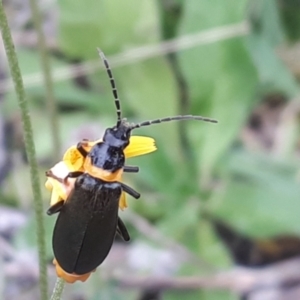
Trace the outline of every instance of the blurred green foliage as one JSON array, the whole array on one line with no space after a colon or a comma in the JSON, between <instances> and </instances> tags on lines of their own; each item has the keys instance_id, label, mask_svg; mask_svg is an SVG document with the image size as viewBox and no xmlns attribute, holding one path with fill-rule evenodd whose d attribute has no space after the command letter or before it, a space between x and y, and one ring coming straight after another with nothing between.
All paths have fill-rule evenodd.
<instances>
[{"instance_id":1,"label":"blurred green foliage","mask_svg":"<svg viewBox=\"0 0 300 300\"><path fill-rule=\"evenodd\" d=\"M141 171L136 177L128 176L144 195L139 202L129 199L130 207L146 217L161 231L187 247L193 253L219 267L229 265L228 256L207 223L201 219L201 211L207 210L253 236L265 236L287 232L299 234L300 188L297 176L300 161L296 154L298 137L297 132L286 143L292 146L289 156L271 150L252 151L240 138L255 107L269 94L279 94L289 99L295 97L299 90L297 81L275 52L276 48L288 38L298 41L299 35L293 22L299 22L298 11L291 8L298 1L252 0L230 0L226 1L206 0L119 1L115 0L62 0L58 2L59 14L58 35L60 58L52 57L53 69L69 65L70 59L84 62L97 59L96 47L100 47L107 57L143 45L158 45L163 37L176 38L218 27L248 21L251 25L251 32L247 35L197 46L176 53L179 70L188 88L187 110L191 114L199 114L217 119L220 124L190 122L185 125L188 145L183 145L178 130L178 124L166 124L143 129L134 133L148 135L156 138L158 149L156 153L131 161L141 167ZM131 122L181 113L180 87L172 68L172 62L162 55L116 68L112 67L122 104L124 116L129 116ZM60 110L61 139L67 142L70 132L86 123L95 121L105 127L115 123L115 115L110 86L106 75L102 70L86 76L90 87L83 89L70 79L56 83L55 92ZM32 105L32 113L35 129L38 154L41 161L51 154L51 146L47 137L48 125L44 117L44 89L40 86L27 89ZM20 49L19 56L24 76L40 70L35 51ZM184 295L184 299L237 299L232 294L191 292ZM6 109L10 112L14 110L13 94L8 96ZM165 299L171 300L182 299L182 294L168 292ZM106 287L110 299L125 299ZM94 286L91 299L95 299L99 289ZM185 156L185 146L189 147L190 157ZM194 274L200 274L202 270L193 270ZM52 221L47 230L51 233ZM181 271L186 275L185 265Z\"/></svg>"}]
</instances>

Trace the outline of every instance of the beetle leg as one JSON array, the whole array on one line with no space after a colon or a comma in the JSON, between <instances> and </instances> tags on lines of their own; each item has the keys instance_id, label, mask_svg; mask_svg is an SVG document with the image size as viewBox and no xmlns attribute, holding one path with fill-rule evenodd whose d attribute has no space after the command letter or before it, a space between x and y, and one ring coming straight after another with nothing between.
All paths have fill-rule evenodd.
<instances>
[{"instance_id":1,"label":"beetle leg","mask_svg":"<svg viewBox=\"0 0 300 300\"><path fill-rule=\"evenodd\" d=\"M75 171L73 172L69 172L67 176L69 178L76 178L85 173L81 171Z\"/></svg>"},{"instance_id":2,"label":"beetle leg","mask_svg":"<svg viewBox=\"0 0 300 300\"><path fill-rule=\"evenodd\" d=\"M130 195L136 199L139 199L140 197L140 193L139 193L132 188L125 184L121 182L119 182L124 192L128 193Z\"/></svg>"},{"instance_id":3,"label":"beetle leg","mask_svg":"<svg viewBox=\"0 0 300 300\"><path fill-rule=\"evenodd\" d=\"M54 214L60 211L63 206L65 201L63 200L62 200L49 207L48 211L47 209L47 214L50 215Z\"/></svg>"},{"instance_id":4,"label":"beetle leg","mask_svg":"<svg viewBox=\"0 0 300 300\"><path fill-rule=\"evenodd\" d=\"M124 172L132 173L136 173L139 172L139 167L137 166L124 166L123 169Z\"/></svg>"},{"instance_id":5,"label":"beetle leg","mask_svg":"<svg viewBox=\"0 0 300 300\"><path fill-rule=\"evenodd\" d=\"M56 180L61 183L64 183L64 179L60 178L53 174L54 173L50 170L49 170L45 172L45 175L48 177L50 177Z\"/></svg>"},{"instance_id":6,"label":"beetle leg","mask_svg":"<svg viewBox=\"0 0 300 300\"><path fill-rule=\"evenodd\" d=\"M130 241L130 237L127 229L125 225L119 216L118 218L117 233L121 236L124 241L126 242Z\"/></svg>"},{"instance_id":7,"label":"beetle leg","mask_svg":"<svg viewBox=\"0 0 300 300\"><path fill-rule=\"evenodd\" d=\"M118 217L117 230L118 234L122 237L124 241L129 241L130 239L130 238L129 234L125 225L121 219L122 218Z\"/></svg>"},{"instance_id":8,"label":"beetle leg","mask_svg":"<svg viewBox=\"0 0 300 300\"><path fill-rule=\"evenodd\" d=\"M85 139L83 140L77 144L77 149L83 157L86 157L88 154L88 152L84 149L85 148L83 147L88 145L88 141L89 140Z\"/></svg>"}]
</instances>

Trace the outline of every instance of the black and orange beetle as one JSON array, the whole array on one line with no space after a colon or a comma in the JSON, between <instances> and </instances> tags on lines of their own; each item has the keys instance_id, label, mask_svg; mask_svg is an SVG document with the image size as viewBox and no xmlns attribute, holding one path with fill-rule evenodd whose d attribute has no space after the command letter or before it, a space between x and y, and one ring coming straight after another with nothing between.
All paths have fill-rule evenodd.
<instances>
[{"instance_id":1,"label":"black and orange beetle","mask_svg":"<svg viewBox=\"0 0 300 300\"><path fill-rule=\"evenodd\" d=\"M57 274L68 282L73 282L77 280L85 281L94 270L104 261L112 246L116 233L120 234L126 242L130 239L127 229L118 215L120 199L126 193L137 199L141 197L139 193L121 181L122 172L139 172L138 166L125 166L125 153L133 140L131 134L132 130L145 126L176 120L197 120L217 123L215 120L199 116L185 115L174 116L135 124L128 123L126 119L121 119L121 109L115 82L109 64L102 51L98 50L103 61L111 84L117 113L117 124L111 128L106 129L102 140L94 142L82 141L76 147L76 162L80 160L79 166L68 170L64 179L57 175L53 168L46 173L47 177L58 183L66 190L63 196L52 201L47 213L51 215L59 212L53 234L53 249ZM152 139L146 140L144 149L143 138L141 143L137 142L143 151L137 151L136 155L144 154L156 150ZM151 146L147 146L150 142Z\"/></svg>"}]
</instances>

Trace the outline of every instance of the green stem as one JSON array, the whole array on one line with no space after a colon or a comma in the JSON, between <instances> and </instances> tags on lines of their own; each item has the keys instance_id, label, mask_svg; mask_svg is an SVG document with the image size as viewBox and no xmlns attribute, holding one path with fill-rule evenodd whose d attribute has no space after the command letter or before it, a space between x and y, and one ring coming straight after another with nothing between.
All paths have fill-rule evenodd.
<instances>
[{"instance_id":1,"label":"green stem","mask_svg":"<svg viewBox=\"0 0 300 300\"><path fill-rule=\"evenodd\" d=\"M60 300L64 289L65 281L63 279L59 278L57 278L56 283L54 288L53 293L50 300Z\"/></svg>"},{"instance_id":2,"label":"green stem","mask_svg":"<svg viewBox=\"0 0 300 300\"><path fill-rule=\"evenodd\" d=\"M32 127L28 109L28 104L26 98L22 79L17 57L11 35L6 16L3 5L3 1L0 1L0 27L10 70L14 84L19 106L21 111L23 126L25 146L30 168L31 181L33 193L36 222L37 237L39 257L40 277L40 285L41 299L44 300L48 299L47 290L47 274L45 252L45 239L44 241L45 234L43 218L43 207L38 169L35 152L35 147L33 137Z\"/></svg>"},{"instance_id":3,"label":"green stem","mask_svg":"<svg viewBox=\"0 0 300 300\"><path fill-rule=\"evenodd\" d=\"M54 161L58 161L60 157L60 149L61 149L58 126L58 122L57 107L54 95L53 82L51 72L50 64L46 47L45 37L43 32L41 16L39 9L38 4L36 0L30 0L30 4L31 8L34 25L36 29L38 40L38 47L43 74L46 93L45 98L46 96L47 109L49 114L51 134L53 146L53 155Z\"/></svg>"},{"instance_id":4,"label":"green stem","mask_svg":"<svg viewBox=\"0 0 300 300\"><path fill-rule=\"evenodd\" d=\"M177 35L178 28L180 24L183 12L183 5L180 1L170 0L162 0L158 2L160 6L161 20L161 27L162 35L165 40L174 39ZM189 114L190 106L190 101L189 88L179 63L177 53L169 53L165 55L170 64L171 70L174 75L175 80L177 84L178 94L178 114L183 114L181 115ZM190 176L197 176L197 172L196 166L193 162L195 161L194 152L193 154L191 143L188 137L188 132L187 128L188 124L185 122L178 122L179 136L180 141L181 151L185 160L185 164L189 172Z\"/></svg>"}]
</instances>

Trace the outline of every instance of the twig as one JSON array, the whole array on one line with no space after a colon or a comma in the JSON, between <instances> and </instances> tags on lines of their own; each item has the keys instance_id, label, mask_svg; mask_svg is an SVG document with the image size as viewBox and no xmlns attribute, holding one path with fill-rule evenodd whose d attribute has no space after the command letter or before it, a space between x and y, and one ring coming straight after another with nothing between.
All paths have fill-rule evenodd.
<instances>
[{"instance_id":1,"label":"twig","mask_svg":"<svg viewBox=\"0 0 300 300\"><path fill-rule=\"evenodd\" d=\"M174 278L170 277L122 276L112 278L117 281L121 287L128 288L150 289L157 290L165 290L169 289L182 290L208 289L221 290L228 290L240 293L246 293L252 290L256 290L264 288L272 288L283 285L290 282L300 282L300 259L296 258L284 262L278 263L268 267L256 269L237 267L232 270L216 273L212 275L204 277L197 276L189 277L180 277Z\"/></svg>"},{"instance_id":2,"label":"twig","mask_svg":"<svg viewBox=\"0 0 300 300\"><path fill-rule=\"evenodd\" d=\"M47 291L47 274L45 252L45 239L44 241L45 234L43 218L43 206L41 194L39 175L35 152L35 148L31 122L21 74L18 62L6 17L2 0L0 3L0 24L4 45L8 60L9 66L15 87L19 106L21 111L23 126L25 146L30 168L31 181L33 193L36 222L37 237L39 253L40 281L40 285L41 299L45 300L48 298Z\"/></svg>"},{"instance_id":3,"label":"twig","mask_svg":"<svg viewBox=\"0 0 300 300\"><path fill-rule=\"evenodd\" d=\"M151 46L146 46L140 47L109 57L110 64L115 68L145 60L151 58L201 45L208 44L228 39L247 35L250 31L249 25L244 22L236 24L229 25L211 29L187 35ZM53 78L55 82L66 80L93 73L97 70L102 68L102 66L97 59L86 63L72 66L73 67L58 68L52 72ZM24 82L26 87L40 86L42 83L41 73L34 73L24 77ZM7 91L12 89L12 83L8 81L0 81L0 93Z\"/></svg>"},{"instance_id":4,"label":"twig","mask_svg":"<svg viewBox=\"0 0 300 300\"><path fill-rule=\"evenodd\" d=\"M38 5L36 0L30 0L30 5L32 13L34 23L37 33L38 43L38 47L43 74L43 78L45 86L46 94L46 99L47 109L49 113L49 119L50 123L51 133L53 147L53 155L54 161L58 161L60 154L60 143L58 126L58 122L57 107L54 95L53 83L52 79L51 74L50 64L46 47L45 38L43 33L41 17L39 10Z\"/></svg>"}]
</instances>

